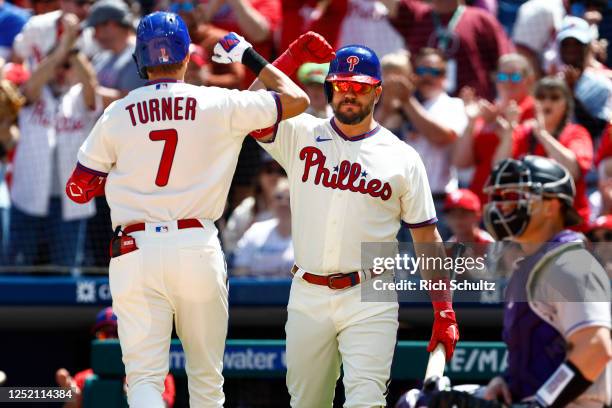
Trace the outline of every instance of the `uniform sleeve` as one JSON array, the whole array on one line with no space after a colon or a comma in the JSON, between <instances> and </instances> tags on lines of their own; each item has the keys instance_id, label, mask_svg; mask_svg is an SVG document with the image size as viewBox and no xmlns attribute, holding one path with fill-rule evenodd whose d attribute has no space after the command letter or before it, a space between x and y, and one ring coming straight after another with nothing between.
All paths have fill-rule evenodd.
<instances>
[{"instance_id":1,"label":"uniform sleeve","mask_svg":"<svg viewBox=\"0 0 612 408\"><path fill-rule=\"evenodd\" d=\"M424 165L419 155L414 152L414 157L407 161L410 166L406 173L407 190L401 197L401 219L408 224L408 228L417 228L433 224L437 222L436 214L433 200Z\"/></svg>"},{"instance_id":2,"label":"uniform sleeve","mask_svg":"<svg viewBox=\"0 0 612 408\"><path fill-rule=\"evenodd\" d=\"M610 281L604 269L588 251L582 249L567 251L554 260L552 264L546 268L538 278L533 299L549 304L554 312L552 316L559 329L565 338L582 328L597 326L612 328L610 309Z\"/></svg>"},{"instance_id":3,"label":"uniform sleeve","mask_svg":"<svg viewBox=\"0 0 612 408\"><path fill-rule=\"evenodd\" d=\"M545 7L539 7L534 4L525 3L519 9L512 33L512 38L515 44L523 46L537 53L542 53L547 45L556 29L555 17L553 11Z\"/></svg>"},{"instance_id":4,"label":"uniform sleeve","mask_svg":"<svg viewBox=\"0 0 612 408\"><path fill-rule=\"evenodd\" d=\"M282 107L278 94L264 90L254 91L244 91L232 90L228 92L227 100L226 113L229 117L230 127L233 133L243 136L256 129L262 129L270 127L278 123L282 117Z\"/></svg>"},{"instance_id":5,"label":"uniform sleeve","mask_svg":"<svg viewBox=\"0 0 612 408\"><path fill-rule=\"evenodd\" d=\"M108 173L116 161L116 153L109 136L105 131L105 124L108 119L108 113L104 113L96 123L87 138L81 146L77 155L79 163L88 168L99 172Z\"/></svg>"},{"instance_id":6,"label":"uniform sleeve","mask_svg":"<svg viewBox=\"0 0 612 408\"><path fill-rule=\"evenodd\" d=\"M297 116L280 122L273 130L273 139L268 142L258 142L289 174L294 160L297 155L298 141L308 130L306 123L311 116L307 114L302 114Z\"/></svg>"}]
</instances>

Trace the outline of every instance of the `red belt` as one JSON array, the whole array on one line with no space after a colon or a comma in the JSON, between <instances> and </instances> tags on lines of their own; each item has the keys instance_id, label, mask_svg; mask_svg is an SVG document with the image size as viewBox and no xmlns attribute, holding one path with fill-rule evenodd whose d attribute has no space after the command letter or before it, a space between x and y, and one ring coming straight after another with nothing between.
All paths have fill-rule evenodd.
<instances>
[{"instance_id":1,"label":"red belt","mask_svg":"<svg viewBox=\"0 0 612 408\"><path fill-rule=\"evenodd\" d=\"M197 219L182 219L177 221L177 229L196 228L204 228L201 222ZM123 230L123 233L127 235L133 232L140 231L144 231L146 227L144 223L137 223L126 226Z\"/></svg>"},{"instance_id":2,"label":"red belt","mask_svg":"<svg viewBox=\"0 0 612 408\"><path fill-rule=\"evenodd\" d=\"M344 273L339 273L328 275L317 275L306 272L304 272L302 278L309 283L317 285L326 286L332 289L339 290L355 286L361 282L360 276L359 272L355 271L354 272ZM294 265L292 269L292 273L295 274L298 270L297 266Z\"/></svg>"}]
</instances>

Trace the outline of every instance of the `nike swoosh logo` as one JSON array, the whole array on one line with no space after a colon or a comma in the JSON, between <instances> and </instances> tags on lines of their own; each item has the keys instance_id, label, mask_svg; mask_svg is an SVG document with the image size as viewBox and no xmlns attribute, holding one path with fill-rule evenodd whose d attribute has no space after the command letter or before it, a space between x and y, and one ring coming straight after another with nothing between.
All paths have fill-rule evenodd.
<instances>
[{"instance_id":1,"label":"nike swoosh logo","mask_svg":"<svg viewBox=\"0 0 612 408\"><path fill-rule=\"evenodd\" d=\"M320 142L332 140L331 138L325 139L321 138L321 136L317 136L316 139L317 142Z\"/></svg>"}]
</instances>

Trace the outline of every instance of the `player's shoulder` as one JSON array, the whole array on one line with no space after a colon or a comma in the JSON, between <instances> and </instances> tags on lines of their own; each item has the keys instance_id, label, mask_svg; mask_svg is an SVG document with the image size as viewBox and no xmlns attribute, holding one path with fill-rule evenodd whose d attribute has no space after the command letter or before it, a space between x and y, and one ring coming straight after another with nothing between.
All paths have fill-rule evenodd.
<instances>
[{"instance_id":1,"label":"player's shoulder","mask_svg":"<svg viewBox=\"0 0 612 408\"><path fill-rule=\"evenodd\" d=\"M542 289L548 289L561 296L568 301L579 302L593 300L593 296L598 296L602 293L609 295L610 291L610 283L605 270L591 252L578 243L569 243L558 249L557 253L546 263L534 278L532 284L538 286Z\"/></svg>"}]
</instances>

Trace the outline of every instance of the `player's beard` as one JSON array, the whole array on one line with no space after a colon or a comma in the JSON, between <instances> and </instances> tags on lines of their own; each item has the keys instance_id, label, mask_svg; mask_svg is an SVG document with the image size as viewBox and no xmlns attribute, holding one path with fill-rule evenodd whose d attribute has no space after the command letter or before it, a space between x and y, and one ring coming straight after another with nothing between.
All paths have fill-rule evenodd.
<instances>
[{"instance_id":1,"label":"player's beard","mask_svg":"<svg viewBox=\"0 0 612 408\"><path fill-rule=\"evenodd\" d=\"M367 106L364 106L358 102L355 98L344 98L342 101L336 104L332 103L332 107L334 114L335 118L340 122L347 125L355 125L363 121L366 117L370 115L373 109L374 103L374 98L369 102ZM352 112L343 112L340 110L345 103L350 103L356 105L360 107L357 111L354 107Z\"/></svg>"}]
</instances>

